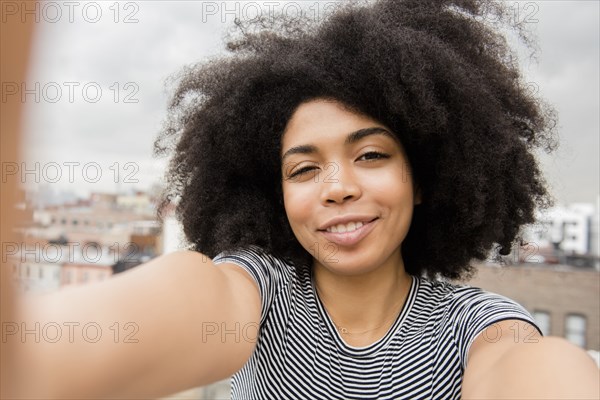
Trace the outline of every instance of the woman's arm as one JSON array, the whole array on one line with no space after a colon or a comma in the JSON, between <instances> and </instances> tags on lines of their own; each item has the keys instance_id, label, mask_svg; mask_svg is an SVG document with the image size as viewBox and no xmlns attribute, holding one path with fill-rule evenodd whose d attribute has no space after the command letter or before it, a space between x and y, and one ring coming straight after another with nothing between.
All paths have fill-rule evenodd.
<instances>
[{"instance_id":1,"label":"woman's arm","mask_svg":"<svg viewBox=\"0 0 600 400\"><path fill-rule=\"evenodd\" d=\"M541 337L530 324L517 320L506 320L498 323L482 332L473 343L469 352L469 357L463 380L462 395L465 399L600 399L600 372L593 360L581 349L561 338L555 337Z\"/></svg>"},{"instance_id":2,"label":"woman's arm","mask_svg":"<svg viewBox=\"0 0 600 400\"><path fill-rule=\"evenodd\" d=\"M20 146L23 124L23 104L20 95L5 95L5 83L25 82L35 22L34 18L22 18L18 12L11 15L9 9L18 9L18 2L0 2L2 17L0 25L0 85L2 85L2 102L0 106L0 168L2 172L2 180L0 184L0 260L0 319L3 332L5 323L14 320L15 306L13 289L10 284L12 277L10 264L5 254L5 245L18 242L19 238L14 229L18 226L20 214L15 205L18 201L19 185L18 178L14 176L7 178L4 172L4 165L20 165ZM0 345L0 399L13 398L21 385L23 375L13 367L18 357L14 347L1 340ZM27 7L37 7L39 3L32 1L27 3ZM23 8L25 3L20 3Z\"/></svg>"},{"instance_id":3,"label":"woman's arm","mask_svg":"<svg viewBox=\"0 0 600 400\"><path fill-rule=\"evenodd\" d=\"M260 315L260 300L257 286L247 273L233 264L214 265L208 257L196 252L183 251L162 256L103 282L67 289L27 301L21 313L22 321L18 334L9 335L6 340L18 340L24 351L20 360L30 380L23 397L56 398L152 398L171 394L189 388L214 382L226 378L242 367L251 354L255 345Z\"/></svg>"}]
</instances>

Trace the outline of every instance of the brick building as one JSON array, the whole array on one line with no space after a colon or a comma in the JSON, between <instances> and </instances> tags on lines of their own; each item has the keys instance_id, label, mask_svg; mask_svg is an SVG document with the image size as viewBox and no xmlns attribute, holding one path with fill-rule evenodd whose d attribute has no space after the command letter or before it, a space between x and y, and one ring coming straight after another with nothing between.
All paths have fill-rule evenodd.
<instances>
[{"instance_id":1,"label":"brick building","mask_svg":"<svg viewBox=\"0 0 600 400\"><path fill-rule=\"evenodd\" d=\"M600 351L600 272L594 269L580 268L562 265L549 265L532 263L501 267L493 264L484 264L479 266L477 275L467 284L506 296L520 303L533 315L544 334L563 337L588 350Z\"/></svg>"}]
</instances>

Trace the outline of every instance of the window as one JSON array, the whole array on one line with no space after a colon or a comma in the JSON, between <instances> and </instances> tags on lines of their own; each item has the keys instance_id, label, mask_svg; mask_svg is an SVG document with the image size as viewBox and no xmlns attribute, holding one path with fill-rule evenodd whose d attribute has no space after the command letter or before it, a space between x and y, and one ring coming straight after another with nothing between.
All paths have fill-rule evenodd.
<instances>
[{"instance_id":1,"label":"window","mask_svg":"<svg viewBox=\"0 0 600 400\"><path fill-rule=\"evenodd\" d=\"M536 310L533 313L534 320L544 336L549 336L551 333L551 323L550 316L549 312Z\"/></svg>"},{"instance_id":2,"label":"window","mask_svg":"<svg viewBox=\"0 0 600 400\"><path fill-rule=\"evenodd\" d=\"M578 314L568 314L566 318L565 333L565 338L572 343L581 347L585 349L586 343L586 320L585 316Z\"/></svg>"}]
</instances>

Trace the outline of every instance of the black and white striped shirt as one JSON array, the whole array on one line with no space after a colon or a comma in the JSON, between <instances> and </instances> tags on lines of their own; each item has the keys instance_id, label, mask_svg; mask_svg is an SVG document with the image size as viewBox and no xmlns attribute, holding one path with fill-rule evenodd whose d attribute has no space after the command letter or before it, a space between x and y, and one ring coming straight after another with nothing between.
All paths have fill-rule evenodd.
<instances>
[{"instance_id":1,"label":"black and white striped shirt","mask_svg":"<svg viewBox=\"0 0 600 400\"><path fill-rule=\"evenodd\" d=\"M503 296L487 292L475 287L463 286L412 276L412 284L403 308L393 325L383 338L366 347L352 347L343 341L315 292L309 267L299 275L292 264L263 252L254 245L241 251L220 253L213 260L215 264L226 262L235 263L248 271L258 284L262 302L260 329L256 348L248 362L232 378L232 399L460 399L463 374L470 345L478 334L486 327L501 320L512 319L525 320L535 326L533 318L522 306ZM498 332L498 336L515 332Z\"/></svg>"}]
</instances>

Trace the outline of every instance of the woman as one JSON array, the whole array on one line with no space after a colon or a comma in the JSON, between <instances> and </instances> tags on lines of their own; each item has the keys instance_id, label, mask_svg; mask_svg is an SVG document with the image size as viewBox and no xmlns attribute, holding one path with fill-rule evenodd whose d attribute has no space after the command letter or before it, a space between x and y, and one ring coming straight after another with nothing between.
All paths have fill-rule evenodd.
<instances>
[{"instance_id":1,"label":"woman","mask_svg":"<svg viewBox=\"0 0 600 400\"><path fill-rule=\"evenodd\" d=\"M483 22L488 15L504 21L509 18L501 4L481 1L387 1L365 5L343 5L322 24L284 18L238 25L243 36L228 43L235 55L190 69L184 75L171 106L171 121L156 147L160 153L176 137L164 207L174 195L180 197L177 210L192 250L163 256L107 282L57 293L24 313L32 321L91 321L114 330L93 343L77 340L26 346L25 361L30 360L38 384L25 393L59 397L153 397L220 380L234 374L233 398L489 398L532 397L592 398L597 395L597 369L587 354L559 338L542 338L531 316L519 305L504 297L435 278L464 278L474 271L469 262L486 259L496 246L507 255L522 226L533 221L534 208L548 205L548 195L532 152L536 147L553 148L553 112L526 91L502 36ZM125 343L112 333L128 322L136 325L136 343ZM67 379L77 371L85 371L75 383Z\"/></svg>"}]
</instances>

